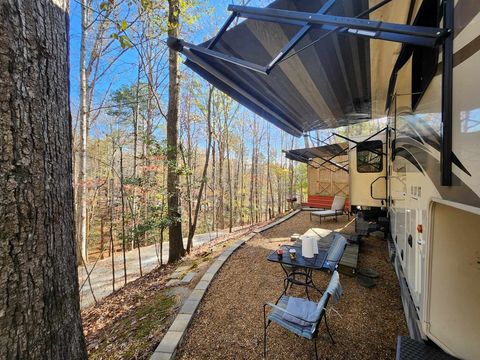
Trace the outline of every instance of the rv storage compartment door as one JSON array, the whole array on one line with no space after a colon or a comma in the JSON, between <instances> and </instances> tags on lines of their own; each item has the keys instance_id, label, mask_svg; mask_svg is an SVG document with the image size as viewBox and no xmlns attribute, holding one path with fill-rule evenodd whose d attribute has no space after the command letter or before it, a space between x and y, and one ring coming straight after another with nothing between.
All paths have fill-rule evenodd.
<instances>
[{"instance_id":1,"label":"rv storage compartment door","mask_svg":"<svg viewBox=\"0 0 480 360\"><path fill-rule=\"evenodd\" d=\"M427 292L426 296L427 308L426 326L427 334L430 338L445 350L462 359L480 359L480 216L457 208L434 202L432 214L432 234L430 241L428 253L429 272L427 276Z\"/></svg>"},{"instance_id":2,"label":"rv storage compartment door","mask_svg":"<svg viewBox=\"0 0 480 360\"><path fill-rule=\"evenodd\" d=\"M386 170L387 166L385 153L386 149L384 135L369 141L361 142L355 148L349 151L350 173L350 200L351 204L356 206L379 207L386 205ZM350 143L351 149L356 143Z\"/></svg>"}]
</instances>

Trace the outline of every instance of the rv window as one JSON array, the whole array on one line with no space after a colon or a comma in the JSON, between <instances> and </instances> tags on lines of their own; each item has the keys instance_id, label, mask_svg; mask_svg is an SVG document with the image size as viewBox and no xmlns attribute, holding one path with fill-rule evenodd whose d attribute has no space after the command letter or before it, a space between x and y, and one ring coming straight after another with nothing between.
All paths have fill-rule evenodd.
<instances>
[{"instance_id":1,"label":"rv window","mask_svg":"<svg viewBox=\"0 0 480 360\"><path fill-rule=\"evenodd\" d=\"M360 143L357 147L357 171L360 173L372 173L381 172L383 169L383 158L382 154L383 150L383 145L382 141L377 140Z\"/></svg>"}]
</instances>

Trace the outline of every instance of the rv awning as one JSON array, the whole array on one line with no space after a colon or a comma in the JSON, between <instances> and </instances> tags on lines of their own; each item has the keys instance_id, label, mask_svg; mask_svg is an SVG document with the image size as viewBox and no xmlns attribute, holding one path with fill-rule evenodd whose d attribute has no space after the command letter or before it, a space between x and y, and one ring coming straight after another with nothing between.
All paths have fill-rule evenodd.
<instances>
[{"instance_id":1,"label":"rv awning","mask_svg":"<svg viewBox=\"0 0 480 360\"><path fill-rule=\"evenodd\" d=\"M336 128L384 116L388 89L388 80L392 72L392 58L398 54L400 43L421 47L437 48L450 34L449 29L422 25L408 25L420 2L381 0L374 2L367 0L277 0L264 9L230 4L229 9L232 13L215 38L197 46L175 38L168 38L168 45L187 57L185 64L216 87L262 117L291 134L298 135L315 129ZM234 26L230 26L239 18L247 19ZM427 0L432 3L438 8L438 0ZM388 40L378 42L371 39Z\"/></svg>"},{"instance_id":2,"label":"rv awning","mask_svg":"<svg viewBox=\"0 0 480 360\"><path fill-rule=\"evenodd\" d=\"M295 149L286 151L286 157L291 160L294 160L303 162L308 163L309 160L315 158L330 159L342 155L346 155L348 152L348 142L341 142L343 143L338 143L326 145L318 147L305 148L301 149Z\"/></svg>"},{"instance_id":3,"label":"rv awning","mask_svg":"<svg viewBox=\"0 0 480 360\"><path fill-rule=\"evenodd\" d=\"M315 167L323 167L327 164L333 165L335 168L348 171L348 160L344 163L337 160L336 157L348 154L348 142L341 142L343 143L338 143L315 147L289 150L285 152L285 155L288 159L305 163Z\"/></svg>"},{"instance_id":4,"label":"rv awning","mask_svg":"<svg viewBox=\"0 0 480 360\"><path fill-rule=\"evenodd\" d=\"M365 120L371 118L369 39L333 33L296 55L289 58L273 68L270 73L266 75L208 55L198 50L196 46L183 43L181 51L187 58L185 64L216 87L262 117L291 134L298 135L314 129L333 128ZM210 49L232 57L253 63L267 65L298 32L305 24L301 22L287 21L283 23L247 19L223 33ZM368 0L321 1L317 0L276 0L267 8L316 13L328 2L333 4L328 10L328 14L354 17L368 8ZM326 34L331 27L326 30L312 27L288 54L293 53ZM211 40L197 46L207 49Z\"/></svg>"}]
</instances>

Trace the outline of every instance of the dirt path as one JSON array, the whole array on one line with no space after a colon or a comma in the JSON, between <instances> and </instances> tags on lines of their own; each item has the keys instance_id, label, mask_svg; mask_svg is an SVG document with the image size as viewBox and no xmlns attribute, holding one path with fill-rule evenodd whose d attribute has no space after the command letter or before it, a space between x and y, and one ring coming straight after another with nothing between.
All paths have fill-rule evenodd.
<instances>
[{"instance_id":1,"label":"dirt path","mask_svg":"<svg viewBox=\"0 0 480 360\"><path fill-rule=\"evenodd\" d=\"M92 291L88 282L85 282L87 278L87 272L84 266L78 267L80 291L81 308L88 307L94 303L93 292L97 301L109 295L113 291L112 282L112 258L108 257L97 262L93 261L87 264L88 272L91 272L90 279ZM157 254L156 245L141 247L142 271L144 276L160 264L159 254ZM126 252L127 282L130 282L140 277L140 270L138 258L138 249ZM121 252L117 252L114 257L115 275L115 290L121 288L125 283L123 265L123 256ZM193 246L196 247L228 234L228 229L208 233L195 235L193 241ZM168 259L168 243L165 243L162 253L164 264ZM243 227L237 227L232 229L233 232L239 231ZM184 242L186 247L186 238Z\"/></svg>"}]
</instances>

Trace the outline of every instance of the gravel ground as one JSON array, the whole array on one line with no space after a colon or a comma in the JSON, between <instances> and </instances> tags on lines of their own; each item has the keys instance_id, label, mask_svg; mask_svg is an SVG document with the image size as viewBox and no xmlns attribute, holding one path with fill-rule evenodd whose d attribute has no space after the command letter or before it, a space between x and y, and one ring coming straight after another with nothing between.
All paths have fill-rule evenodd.
<instances>
[{"instance_id":1,"label":"gravel ground","mask_svg":"<svg viewBox=\"0 0 480 360\"><path fill-rule=\"evenodd\" d=\"M308 212L302 212L292 218L262 234L258 235L233 254L212 283L189 329L185 340L177 355L177 359L261 359L263 350L263 318L262 305L266 302L274 302L282 291L283 272L278 264L270 263L266 259L270 252L288 239L293 232L303 233L311 227L320 227L317 219L310 223ZM380 274L376 288L368 289L361 287L354 278L341 275L341 281L345 294L335 308L341 316L332 311L328 312L329 323L336 341L335 345L331 344L326 335L324 322L320 329L321 336L317 342L320 357L331 359L392 359L395 355L395 341L397 335L408 333L405 323L400 298L399 287L393 270L387 259L387 245L384 240L372 237L363 239L360 252L359 268L372 268ZM298 337L273 323L268 330L268 359L305 359L314 358L313 346L308 340ZM337 223L329 220L322 222L321 228L338 229L347 223L346 217ZM315 276L315 282L325 287L329 280L328 274L317 272ZM290 295L304 296L304 291L299 288L289 291ZM343 232L353 232L353 224L350 224Z\"/></svg>"}]
</instances>

